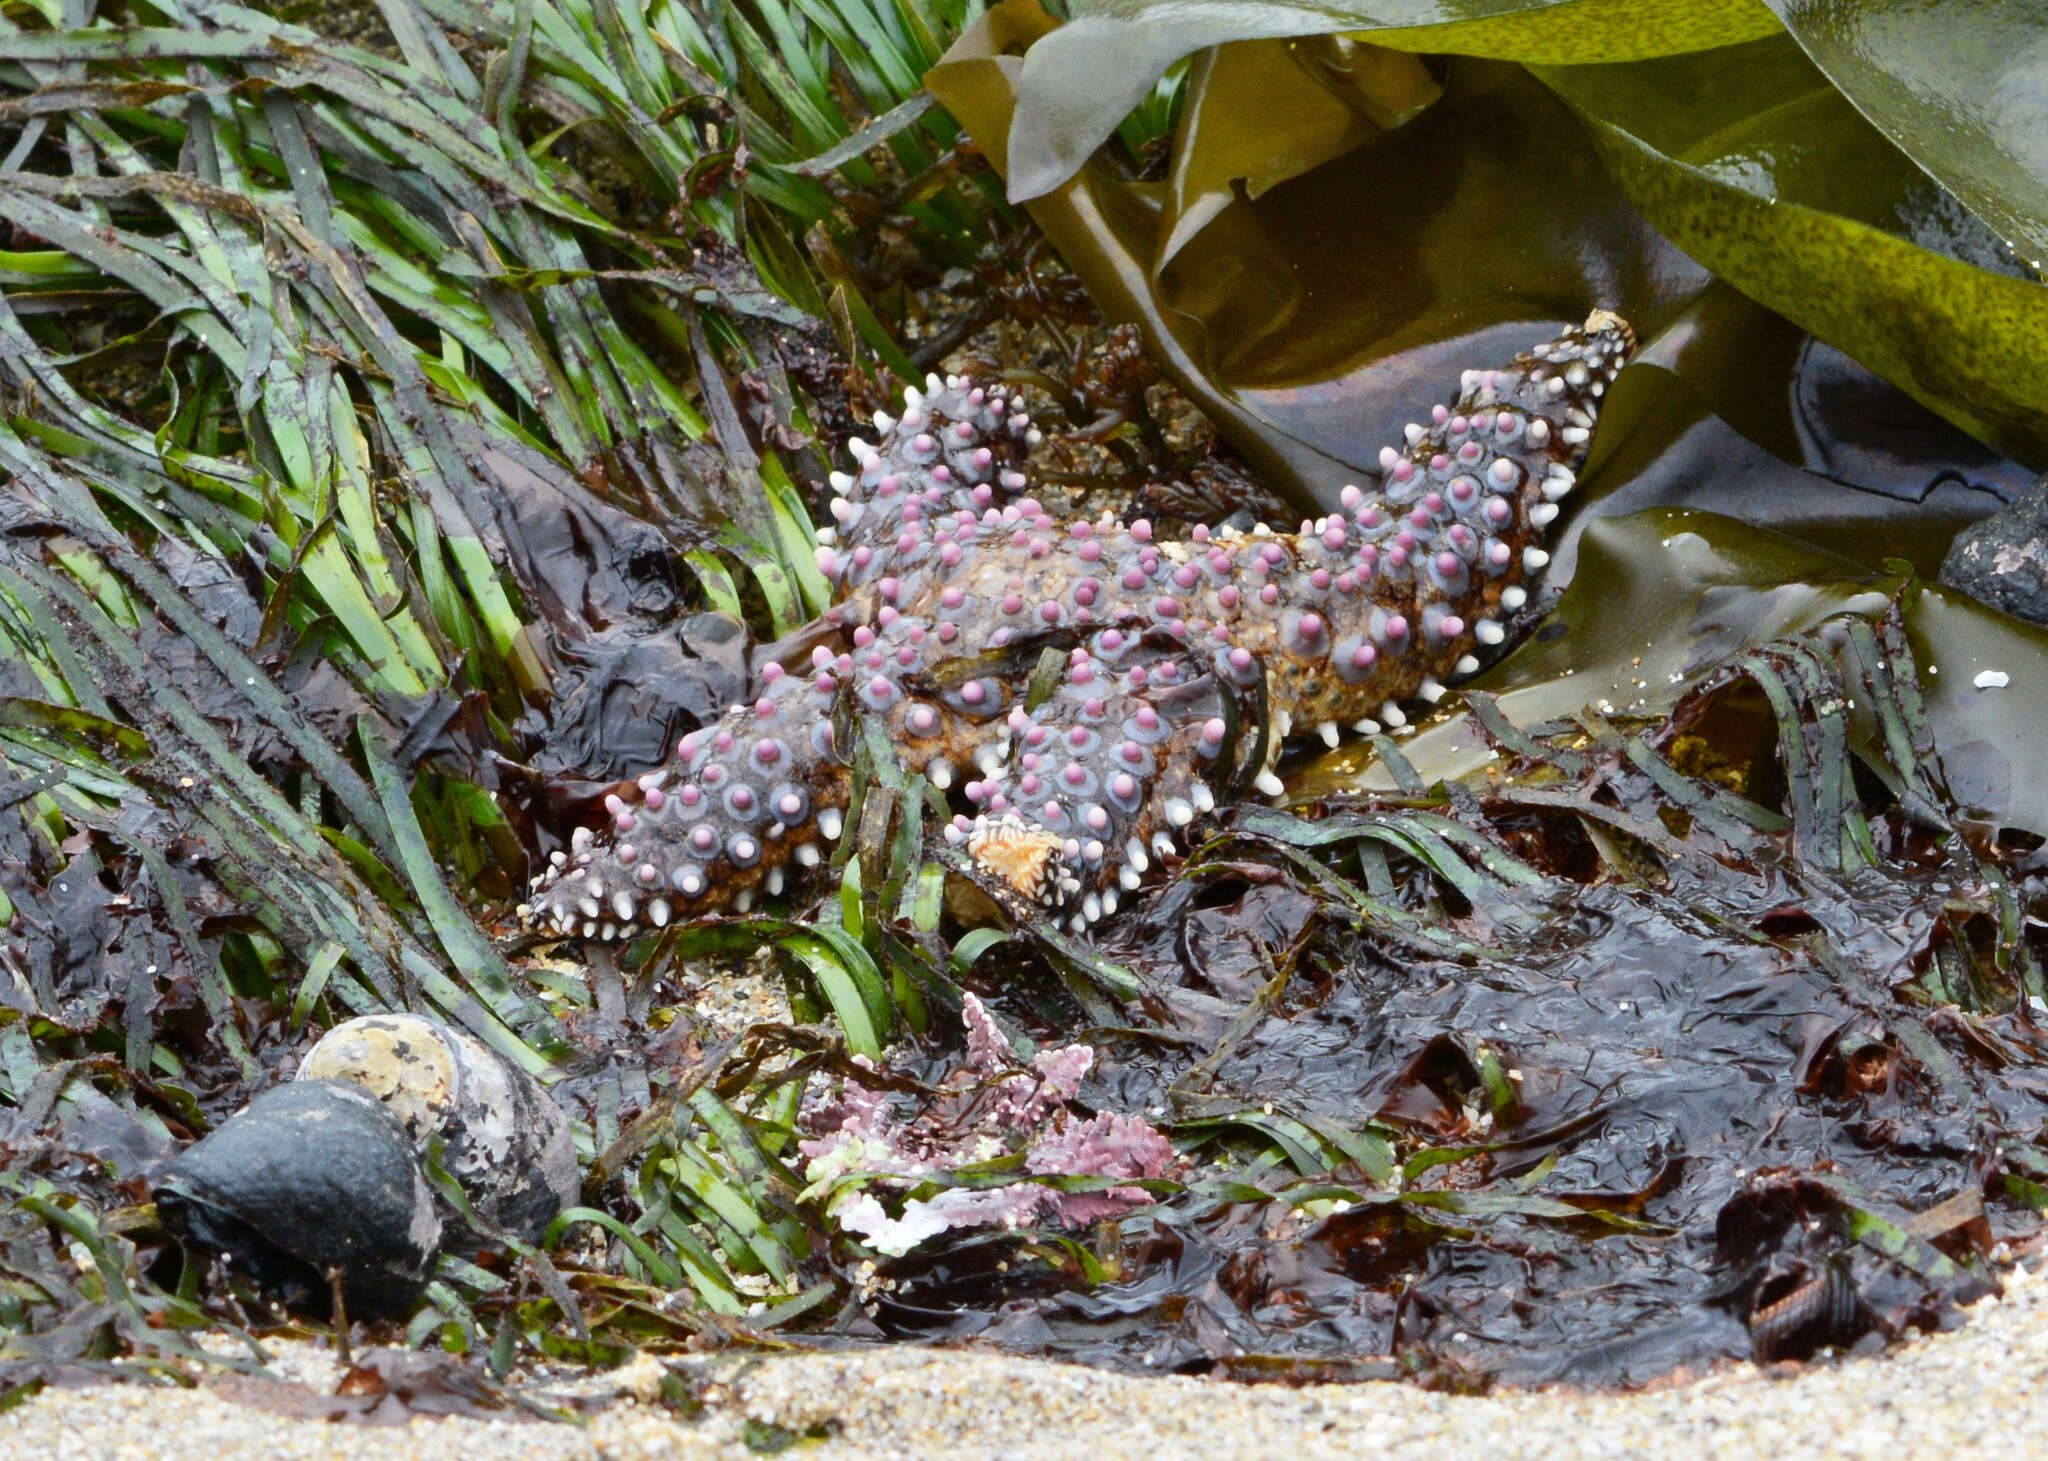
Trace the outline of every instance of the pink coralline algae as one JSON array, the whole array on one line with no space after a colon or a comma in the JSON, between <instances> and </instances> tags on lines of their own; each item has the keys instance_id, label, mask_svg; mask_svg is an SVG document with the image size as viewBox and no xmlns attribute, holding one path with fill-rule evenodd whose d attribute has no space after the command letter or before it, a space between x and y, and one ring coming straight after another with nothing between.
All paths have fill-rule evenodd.
<instances>
[{"instance_id":1,"label":"pink coralline algae","mask_svg":"<svg viewBox=\"0 0 2048 1461\"><path fill-rule=\"evenodd\" d=\"M1146 519L1054 519L1029 492L1022 462L1039 433L1014 397L958 377L908 392L901 418L876 417L879 441L849 443L857 472L833 474L832 524L819 533L818 565L835 587L835 605L801 637L810 658L766 665L746 701L680 742L674 762L608 799L609 828L580 828L540 875L521 916L557 935L609 941L708 913L741 912L819 867L842 832L852 777L836 727L856 712L881 718L900 764L954 801L948 836L986 887L1023 911L1049 911L1077 933L1115 911L1223 802L1282 790L1272 766L1289 736L1312 732L1334 747L1344 730L1403 724L1402 702L1441 696L1444 678L1472 673L1503 646L1549 556L1542 545L1581 464L1604 396L1635 346L1627 323L1602 311L1497 369L1466 371L1454 402L1437 405L1381 452L1377 489L1344 488L1341 509L1290 532L1196 525L1184 541L1162 539Z\"/></svg>"},{"instance_id":2,"label":"pink coralline algae","mask_svg":"<svg viewBox=\"0 0 2048 1461\"><path fill-rule=\"evenodd\" d=\"M907 1195L965 1168L1021 1153L1023 1172L1037 1176L1149 1179L1165 1177L1178 1166L1178 1157L1167 1138L1142 1118L1109 1113L1080 1118L1068 1109L1095 1060L1093 1048L1081 1044L1048 1048L1021 1068L978 998L968 993L963 1006L969 1056L930 1105L907 1116L898 1116L883 1093L849 1079L836 1098L807 1109L802 1124L815 1135L800 1142L811 1197L830 1194L826 1210L837 1226L881 1254L897 1256L946 1231L965 1228L1080 1225L1125 1214L1154 1200L1144 1187L1118 1185L1078 1193L1024 1179L993 1188L947 1187L926 1198ZM893 1217L883 1196L902 1198Z\"/></svg>"}]
</instances>

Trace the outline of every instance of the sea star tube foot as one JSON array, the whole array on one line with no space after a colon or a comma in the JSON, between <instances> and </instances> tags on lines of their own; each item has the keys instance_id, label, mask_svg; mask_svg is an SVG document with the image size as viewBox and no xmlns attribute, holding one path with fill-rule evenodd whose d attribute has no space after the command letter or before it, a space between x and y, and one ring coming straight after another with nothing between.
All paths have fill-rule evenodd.
<instances>
[{"instance_id":1,"label":"sea star tube foot","mask_svg":"<svg viewBox=\"0 0 2048 1461\"><path fill-rule=\"evenodd\" d=\"M1023 463L1039 433L1012 395L955 376L909 392L900 418L877 417L878 441L849 443L855 471L833 475L832 525L819 533L818 563L836 591L805 663L768 664L748 701L680 742L674 762L608 799L609 829L581 829L538 878L520 916L546 932L609 940L711 912L744 912L820 862L841 832L852 778L838 728L856 712L881 717L899 762L954 798L959 811L945 832L991 888L1080 930L1112 912L1220 803L1281 789L1271 767L1287 737L1403 725L1402 702L1441 697L1444 679L1469 674L1501 646L1549 559L1542 542L1582 464L1603 397L1635 347L1627 323L1605 310L1498 369L1465 371L1459 395L1381 451L1377 491L1345 487L1340 508L1289 533L1196 526L1185 540L1162 540L1147 519L1055 519L1028 492Z\"/></svg>"}]
</instances>

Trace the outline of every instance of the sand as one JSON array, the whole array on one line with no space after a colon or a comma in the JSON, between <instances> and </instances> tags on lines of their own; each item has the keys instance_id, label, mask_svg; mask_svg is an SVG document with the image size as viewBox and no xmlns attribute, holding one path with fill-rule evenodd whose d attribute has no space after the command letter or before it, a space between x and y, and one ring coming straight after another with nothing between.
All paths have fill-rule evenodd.
<instances>
[{"instance_id":1,"label":"sand","mask_svg":"<svg viewBox=\"0 0 2048 1461\"><path fill-rule=\"evenodd\" d=\"M1739 1364L1700 1378L1627 1395L1537 1391L1457 1398L1386 1383L1285 1388L1178 1378L1143 1378L975 1352L907 1347L851 1354L723 1355L680 1361L698 1381L706 1403L696 1418L677 1417L654 1400L662 1367L646 1356L606 1381L629 1394L581 1425L523 1424L453 1417L379 1428L292 1419L228 1400L207 1385L188 1391L128 1385L46 1390L0 1418L0 1458L220 1461L241 1457L435 1461L751 1457L783 1444L821 1460L952 1455L1012 1458L1355 1457L1426 1445L1428 1457L1610 1457L1641 1461L1702 1461L1706 1458L2037 1458L2048 1449L2048 1265L2009 1273L2005 1296L1978 1304L1961 1330L1909 1341L1888 1354L1765 1369ZM280 1346L279 1372L328 1387L337 1373L330 1352L315 1345Z\"/></svg>"}]
</instances>

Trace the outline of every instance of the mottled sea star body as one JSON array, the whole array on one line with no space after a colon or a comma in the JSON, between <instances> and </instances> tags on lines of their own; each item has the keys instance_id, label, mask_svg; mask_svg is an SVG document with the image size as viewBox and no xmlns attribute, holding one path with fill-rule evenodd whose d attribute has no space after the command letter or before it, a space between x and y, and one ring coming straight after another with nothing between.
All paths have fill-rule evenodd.
<instances>
[{"instance_id":1,"label":"mottled sea star body","mask_svg":"<svg viewBox=\"0 0 2048 1461\"><path fill-rule=\"evenodd\" d=\"M957 377L908 392L901 418L877 417L878 443L850 442L857 473L834 475L833 526L820 533L819 564L837 593L807 664L768 664L750 701L681 740L674 763L640 778L635 795L608 798L609 832L580 829L541 875L521 915L547 932L608 940L704 913L742 912L820 862L841 831L851 782L840 729L854 709L882 719L901 765L964 802L946 834L997 891L1054 911L1078 930L1113 911L1220 801L1281 790L1271 768L1282 742L1301 726L1336 744L1340 727L1402 723L1401 701L1441 694L1441 678L1476 671L1549 559L1541 545L1583 458L1602 397L1634 348L1627 324L1598 310L1586 322L1495 370L1466 371L1459 396L1381 452L1378 491L1345 488L1341 509L1290 534L1196 527L1185 541L1159 540L1146 520L1054 520L1026 491L1021 463L1038 434L1015 400Z\"/></svg>"}]
</instances>

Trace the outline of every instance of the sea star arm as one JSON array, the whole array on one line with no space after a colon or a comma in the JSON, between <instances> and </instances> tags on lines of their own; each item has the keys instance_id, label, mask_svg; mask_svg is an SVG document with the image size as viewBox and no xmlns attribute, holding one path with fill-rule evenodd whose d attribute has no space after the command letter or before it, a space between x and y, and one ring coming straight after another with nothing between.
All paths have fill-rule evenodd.
<instances>
[{"instance_id":1,"label":"sea star arm","mask_svg":"<svg viewBox=\"0 0 2048 1461\"><path fill-rule=\"evenodd\" d=\"M1138 888L1154 864L1175 853L1185 828L1235 796L1257 764L1252 758L1258 727L1253 689L1211 674L1208 657L1162 636L1162 641L1120 645L1108 660L1079 647L1072 651L1058 685L1036 709L1012 708L1002 767L963 789L976 814L956 816L945 835L979 866L1028 901L1062 910L1076 932L1116 909L1121 897Z\"/></svg>"},{"instance_id":2,"label":"sea star arm","mask_svg":"<svg viewBox=\"0 0 2048 1461\"><path fill-rule=\"evenodd\" d=\"M831 473L830 525L820 531L820 566L841 592L884 577L960 559L934 525L959 513L975 518L1025 486L1027 480L1016 464L1040 436L1019 402L963 378L931 375L923 390L907 388L901 417L877 414L873 421L882 435L875 445L856 437L847 443L855 471Z\"/></svg>"},{"instance_id":3,"label":"sea star arm","mask_svg":"<svg viewBox=\"0 0 2048 1461\"><path fill-rule=\"evenodd\" d=\"M841 683L829 650L808 677L771 663L759 677L753 702L731 707L717 723L681 737L673 762L605 800L612 823L603 835L578 827L567 849L554 853L521 911L526 920L555 933L605 940L713 911L749 911L758 895L782 893L788 878L820 865L829 842L840 835L850 788L833 720Z\"/></svg>"}]
</instances>

